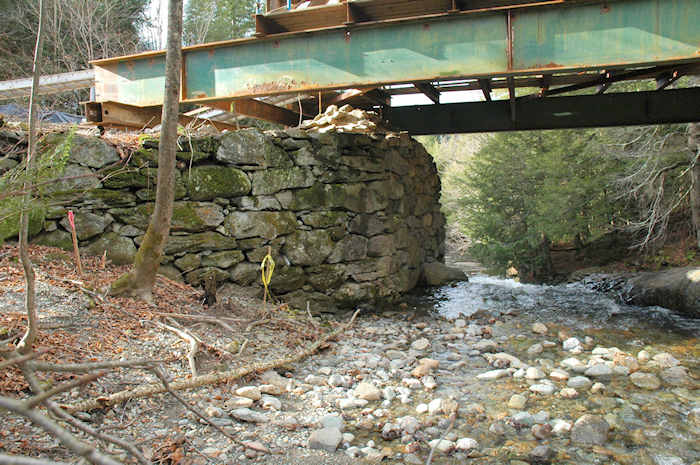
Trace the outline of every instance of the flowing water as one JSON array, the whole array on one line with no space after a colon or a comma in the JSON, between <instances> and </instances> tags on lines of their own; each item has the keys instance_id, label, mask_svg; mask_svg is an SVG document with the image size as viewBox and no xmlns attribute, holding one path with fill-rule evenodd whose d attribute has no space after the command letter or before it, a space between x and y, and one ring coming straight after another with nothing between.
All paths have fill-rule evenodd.
<instances>
[{"instance_id":1,"label":"flowing water","mask_svg":"<svg viewBox=\"0 0 700 465\"><path fill-rule=\"evenodd\" d=\"M528 366L542 368L545 378L538 381L509 376L488 382L476 379L477 374L494 369L476 349L475 338L447 336L442 346L434 344L430 356L440 361L438 389L422 398L424 402L437 397L455 399L460 405L461 419L455 426L452 438L471 437L478 441L481 448L475 463L538 463L527 453L543 443L555 452L551 463L680 465L700 464L700 343L700 319L687 318L660 307L643 308L621 304L581 283L558 285L534 285L477 274L467 282L435 289L432 293L415 297L410 303L419 313L447 318L447 329L435 330L434 335L454 333L456 320L464 320L468 330L471 321L488 322L499 351L516 356ZM679 362L688 376L681 382L670 377L663 363L641 358L638 367L629 370L655 374L661 381L659 388L643 389L635 385L628 374L591 378L605 385L602 391L592 392L589 387L579 388L576 398L565 398L561 393L568 381L552 383L557 389L552 395L530 393L529 386L542 381L567 358L575 357L586 363L605 363L614 367L613 356L618 350L635 360L641 351L654 355L669 354ZM531 424L564 421L572 424L585 413L604 417L610 426L608 441L597 445L575 443L568 431L538 441L531 432ZM522 394L528 399L521 411L535 416L533 420L525 415L525 424L512 420L519 411L506 407L512 394ZM582 341L582 353L572 353L562 348L562 340L574 336ZM546 335L536 334L531 330L533 323L545 323L549 329ZM472 463L442 456L436 463ZM544 344L544 351L532 354L527 351L535 344ZM465 363L454 364L459 355ZM569 371L571 377L581 374Z\"/></svg>"}]
</instances>

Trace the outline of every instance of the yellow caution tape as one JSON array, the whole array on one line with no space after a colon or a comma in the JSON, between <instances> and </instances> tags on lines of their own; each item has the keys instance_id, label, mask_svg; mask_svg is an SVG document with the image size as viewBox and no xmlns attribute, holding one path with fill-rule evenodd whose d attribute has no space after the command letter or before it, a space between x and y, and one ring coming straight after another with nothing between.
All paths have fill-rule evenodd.
<instances>
[{"instance_id":1,"label":"yellow caution tape","mask_svg":"<svg viewBox=\"0 0 700 465\"><path fill-rule=\"evenodd\" d=\"M264 258L261 264L261 269L262 281L264 286L265 298L265 302L270 294L268 287L270 283L273 274L275 263L272 257L269 252Z\"/></svg>"}]
</instances>

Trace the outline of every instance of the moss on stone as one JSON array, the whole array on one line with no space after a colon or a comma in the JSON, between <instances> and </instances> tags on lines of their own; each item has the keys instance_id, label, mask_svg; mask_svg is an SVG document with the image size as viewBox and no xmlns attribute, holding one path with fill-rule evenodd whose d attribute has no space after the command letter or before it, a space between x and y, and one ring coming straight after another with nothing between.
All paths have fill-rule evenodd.
<instances>
[{"instance_id":1,"label":"moss on stone","mask_svg":"<svg viewBox=\"0 0 700 465\"><path fill-rule=\"evenodd\" d=\"M215 228L223 222L224 218L221 206L211 203L185 202L174 202L173 207L173 213L171 221L171 231L199 232ZM110 213L116 217L122 222L134 226L141 226L149 223L154 210L155 204L150 202L131 208L110 209Z\"/></svg>"},{"instance_id":2,"label":"moss on stone","mask_svg":"<svg viewBox=\"0 0 700 465\"><path fill-rule=\"evenodd\" d=\"M208 231L201 233L191 234L184 236L170 236L165 244L164 253L170 255L178 254L184 252L194 253L206 250L229 250L236 249L237 242L234 238L228 237L212 231Z\"/></svg>"},{"instance_id":3,"label":"moss on stone","mask_svg":"<svg viewBox=\"0 0 700 465\"><path fill-rule=\"evenodd\" d=\"M225 269L229 268L234 265L243 261L246 258L240 250L232 250L228 251L215 252L209 255L202 257L201 260L202 265L206 267L213 267Z\"/></svg>"},{"instance_id":4,"label":"moss on stone","mask_svg":"<svg viewBox=\"0 0 700 465\"><path fill-rule=\"evenodd\" d=\"M155 149L139 148L131 154L130 165L134 167L158 167L158 160L159 152Z\"/></svg>"},{"instance_id":5,"label":"moss on stone","mask_svg":"<svg viewBox=\"0 0 700 465\"><path fill-rule=\"evenodd\" d=\"M97 208L105 208L129 206L136 204L136 197L129 192L116 190L98 188L100 189L92 189L85 192L82 197L82 202Z\"/></svg>"},{"instance_id":6,"label":"moss on stone","mask_svg":"<svg viewBox=\"0 0 700 465\"><path fill-rule=\"evenodd\" d=\"M240 239L256 237L261 237L271 240L280 235L288 234L296 230L296 216L291 212L232 212L227 217L224 224L230 235Z\"/></svg>"},{"instance_id":7,"label":"moss on stone","mask_svg":"<svg viewBox=\"0 0 700 465\"><path fill-rule=\"evenodd\" d=\"M62 230L58 229L51 232L45 232L40 234L31 241L32 244L60 248L66 250L72 250L73 248L71 234Z\"/></svg>"},{"instance_id":8,"label":"moss on stone","mask_svg":"<svg viewBox=\"0 0 700 465\"><path fill-rule=\"evenodd\" d=\"M194 200L210 200L216 198L227 198L247 195L251 189L251 182L247 175L242 171L233 167L226 167L214 165L194 166L190 173L185 175L185 182L190 198Z\"/></svg>"}]
</instances>

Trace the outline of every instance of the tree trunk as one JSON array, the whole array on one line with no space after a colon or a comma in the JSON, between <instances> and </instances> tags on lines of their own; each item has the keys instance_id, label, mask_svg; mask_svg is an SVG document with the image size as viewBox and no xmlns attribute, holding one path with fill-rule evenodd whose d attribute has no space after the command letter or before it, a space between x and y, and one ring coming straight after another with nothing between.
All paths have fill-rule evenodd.
<instances>
[{"instance_id":1,"label":"tree trunk","mask_svg":"<svg viewBox=\"0 0 700 465\"><path fill-rule=\"evenodd\" d=\"M162 127L159 147L158 172L155 206L149 226L135 258L134 269L114 282L110 291L113 295L126 294L141 298L150 302L152 298L152 290L157 272L169 233L174 201L176 154L178 136L177 132L182 57L181 53L182 31L183 0L170 0L168 8L168 22L165 93L162 115Z\"/></svg>"},{"instance_id":2,"label":"tree trunk","mask_svg":"<svg viewBox=\"0 0 700 465\"><path fill-rule=\"evenodd\" d=\"M700 159L700 123L691 123L689 126L689 135L688 140L690 163L691 187L690 195L692 222L695 235L696 245L700 249Z\"/></svg>"},{"instance_id":3,"label":"tree trunk","mask_svg":"<svg viewBox=\"0 0 700 465\"><path fill-rule=\"evenodd\" d=\"M41 67L43 40L43 30L45 18L44 0L39 1L39 20L33 65L32 86L30 100L29 125L29 138L25 169L26 177L24 184L25 192L21 204L19 235L19 253L25 276L25 309L28 320L28 326L25 334L17 347L18 352L23 354L30 352L37 337L37 322L35 276L32 263L28 254L28 243L29 221L33 191L34 161L37 151L38 127L38 105L36 101L38 90Z\"/></svg>"}]
</instances>

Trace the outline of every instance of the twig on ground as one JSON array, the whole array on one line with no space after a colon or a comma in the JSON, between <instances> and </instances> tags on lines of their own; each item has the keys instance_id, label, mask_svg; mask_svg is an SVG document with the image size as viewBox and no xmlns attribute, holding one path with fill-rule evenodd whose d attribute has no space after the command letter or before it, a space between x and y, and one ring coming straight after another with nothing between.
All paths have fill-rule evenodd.
<instances>
[{"instance_id":1,"label":"twig on ground","mask_svg":"<svg viewBox=\"0 0 700 465\"><path fill-rule=\"evenodd\" d=\"M347 324L341 326L294 355L263 363L255 364L224 372L211 373L185 380L173 381L170 385L171 389L176 390L192 389L202 386L230 382L251 375L294 363L307 357L326 345L331 340L337 337L351 327L361 310L357 310ZM130 399L148 397L166 392L163 386L159 383L152 383L143 385L134 389L121 391L104 398L91 399L63 407L69 412L86 411L113 406Z\"/></svg>"},{"instance_id":2,"label":"twig on ground","mask_svg":"<svg viewBox=\"0 0 700 465\"><path fill-rule=\"evenodd\" d=\"M158 367L151 370L158 378L161 382L166 390L170 394L189 411L212 427L226 437L235 443L245 447L259 452L270 453L271 451L266 448L260 448L253 444L247 443L238 439L227 432L210 420L203 414L193 407L181 396L175 392L171 388L166 376L161 368Z\"/></svg>"},{"instance_id":3,"label":"twig on ground","mask_svg":"<svg viewBox=\"0 0 700 465\"><path fill-rule=\"evenodd\" d=\"M179 313L153 312L151 312L155 315L159 316L170 317L178 319L183 319L202 322L209 323L217 324L227 330L231 332L237 332L230 325L223 321L215 317L203 315L177 314Z\"/></svg>"},{"instance_id":4,"label":"twig on ground","mask_svg":"<svg viewBox=\"0 0 700 465\"><path fill-rule=\"evenodd\" d=\"M447 429L440 438L439 441L434 444L431 449L428 457L425 465L431 465L432 460L435 450L450 432L453 428L457 417L457 409L455 408L450 417L450 423Z\"/></svg>"},{"instance_id":5,"label":"twig on ground","mask_svg":"<svg viewBox=\"0 0 700 465\"><path fill-rule=\"evenodd\" d=\"M31 352L25 355L19 356L0 362L0 369L4 369L4 368L9 366L23 363L33 359L47 352L49 350L43 349L43 350Z\"/></svg>"},{"instance_id":6,"label":"twig on ground","mask_svg":"<svg viewBox=\"0 0 700 465\"><path fill-rule=\"evenodd\" d=\"M57 364L42 362L27 362L26 364L31 370L46 372L62 372L85 373L100 369L123 368L133 368L146 367L156 363L162 363L166 360L154 359L144 359L142 360L110 361L94 362L75 364Z\"/></svg>"},{"instance_id":7,"label":"twig on ground","mask_svg":"<svg viewBox=\"0 0 700 465\"><path fill-rule=\"evenodd\" d=\"M69 465L65 462L57 462L43 459L39 459L22 456L16 456L12 455L0 454L0 464L7 465Z\"/></svg>"},{"instance_id":8,"label":"twig on ground","mask_svg":"<svg viewBox=\"0 0 700 465\"><path fill-rule=\"evenodd\" d=\"M123 465L100 452L94 447L81 441L76 438L68 431L47 417L36 410L27 408L23 402L0 396L0 408L8 410L25 417L60 441L65 447L74 453L94 464L101 465Z\"/></svg>"},{"instance_id":9,"label":"twig on ground","mask_svg":"<svg viewBox=\"0 0 700 465\"><path fill-rule=\"evenodd\" d=\"M237 356L241 356L243 352L247 346L249 342L248 339L245 339L243 343L239 349Z\"/></svg>"},{"instance_id":10,"label":"twig on ground","mask_svg":"<svg viewBox=\"0 0 700 465\"><path fill-rule=\"evenodd\" d=\"M53 396L60 393L68 391L74 388L91 382L106 374L106 371L101 371L96 373L91 373L66 383L60 384L51 389L38 394L32 397L25 402L27 408L33 408Z\"/></svg>"},{"instance_id":11,"label":"twig on ground","mask_svg":"<svg viewBox=\"0 0 700 465\"><path fill-rule=\"evenodd\" d=\"M187 358L193 379L198 376L195 357L198 351L200 341L194 336L186 330L177 328L158 321L152 321L155 325L168 330L174 333L189 344L189 349L187 354Z\"/></svg>"}]
</instances>

